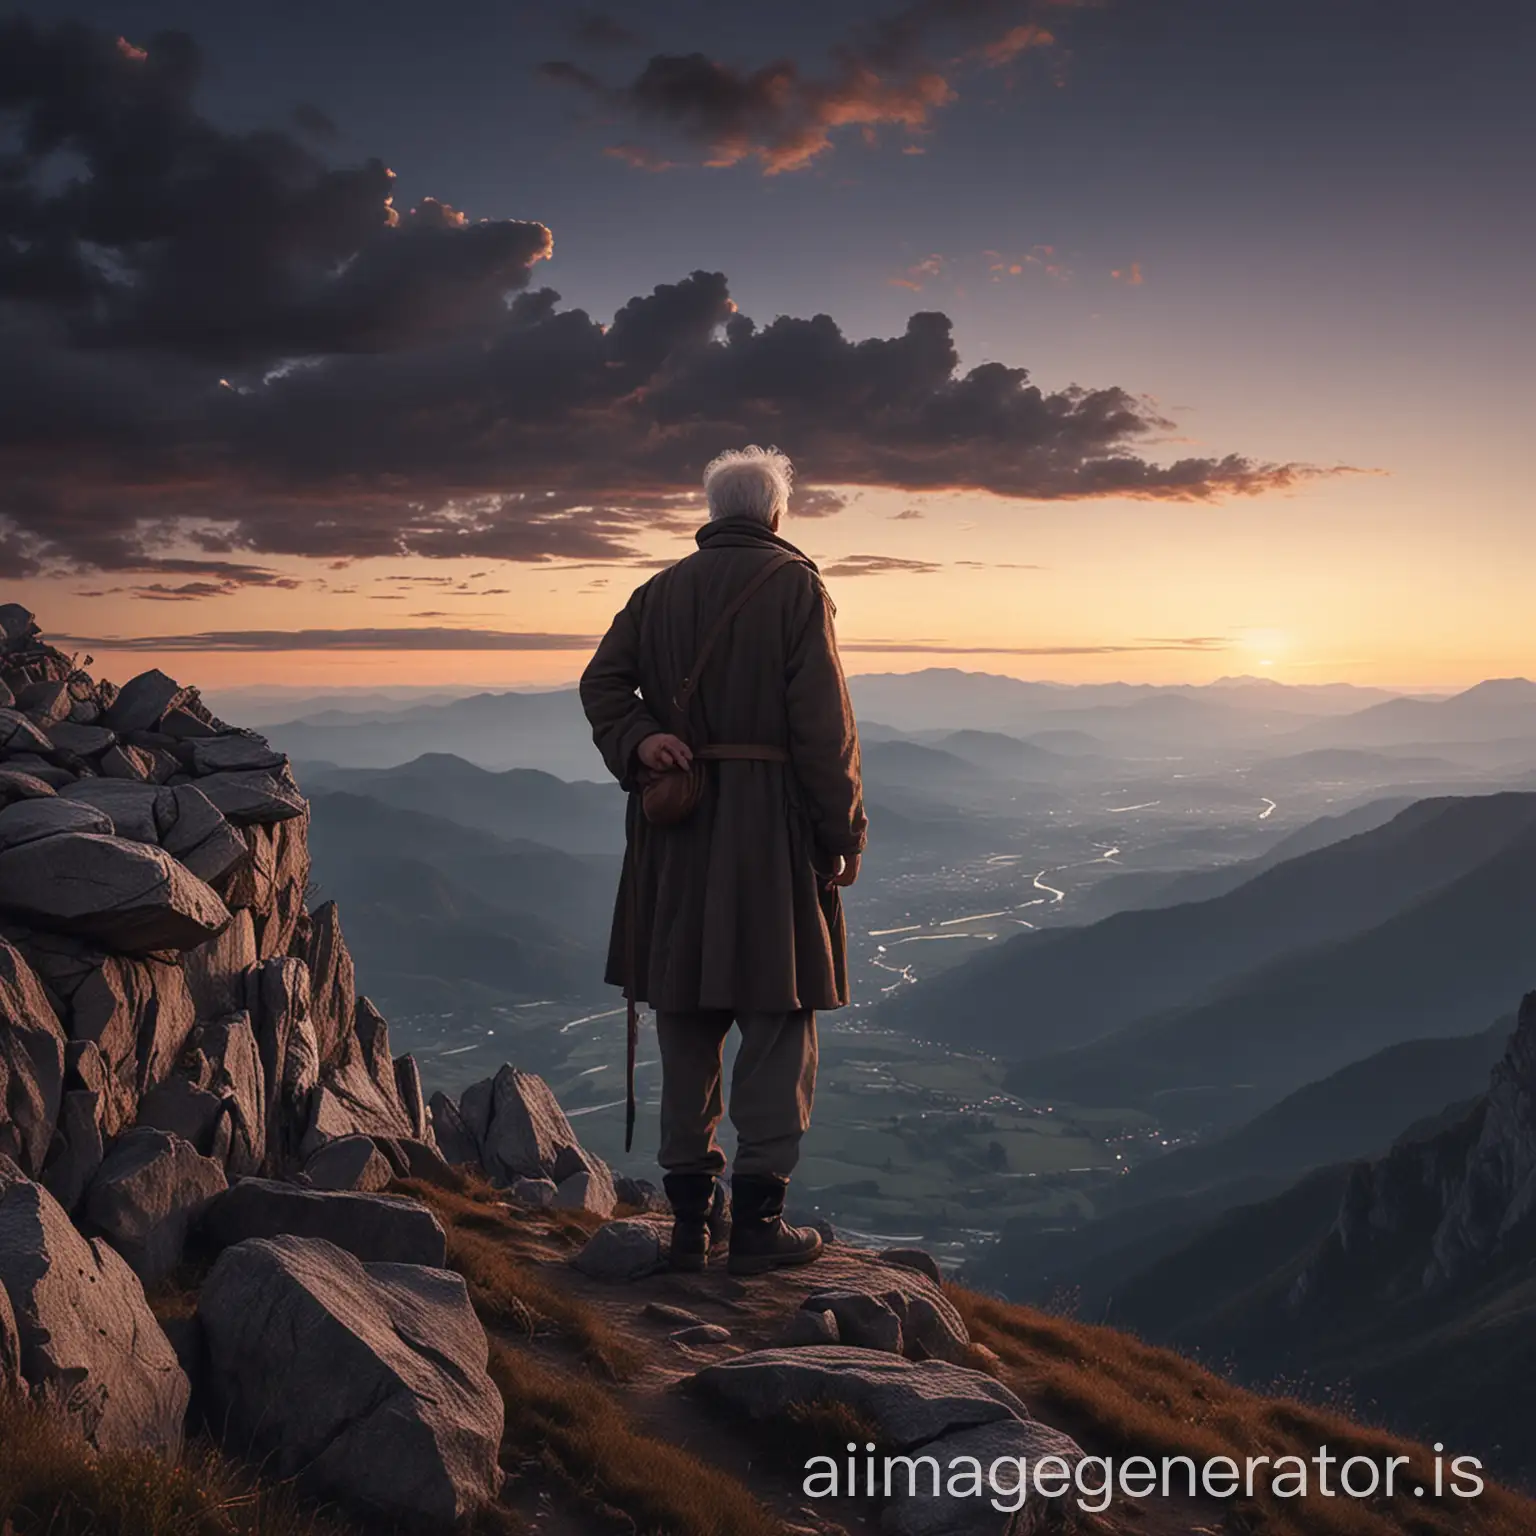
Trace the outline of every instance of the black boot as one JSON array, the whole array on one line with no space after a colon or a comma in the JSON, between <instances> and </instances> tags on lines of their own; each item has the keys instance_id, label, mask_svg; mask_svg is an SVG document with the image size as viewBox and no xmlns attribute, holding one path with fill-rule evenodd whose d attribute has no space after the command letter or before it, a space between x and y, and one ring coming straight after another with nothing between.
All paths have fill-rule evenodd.
<instances>
[{"instance_id":1,"label":"black boot","mask_svg":"<svg viewBox=\"0 0 1536 1536\"><path fill-rule=\"evenodd\" d=\"M693 1272L701 1271L706 1267L710 1246L709 1220L715 1200L717 1181L713 1174L666 1173L663 1183L674 1217L669 1252L669 1264L672 1269Z\"/></svg>"},{"instance_id":2,"label":"black boot","mask_svg":"<svg viewBox=\"0 0 1536 1536\"><path fill-rule=\"evenodd\" d=\"M810 1264L822 1254L822 1237L814 1229L790 1227L783 1222L783 1211L789 1180L771 1175L736 1175L732 1178L733 1207L728 1266L730 1274L745 1275L763 1274L776 1269Z\"/></svg>"}]
</instances>

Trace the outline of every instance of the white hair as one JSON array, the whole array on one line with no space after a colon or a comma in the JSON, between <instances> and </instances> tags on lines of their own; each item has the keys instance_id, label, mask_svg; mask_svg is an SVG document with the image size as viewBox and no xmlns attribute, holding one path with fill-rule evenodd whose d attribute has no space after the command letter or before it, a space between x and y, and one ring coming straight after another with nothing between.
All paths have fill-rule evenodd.
<instances>
[{"instance_id":1,"label":"white hair","mask_svg":"<svg viewBox=\"0 0 1536 1536\"><path fill-rule=\"evenodd\" d=\"M786 512L793 485L793 467L788 457L775 448L752 445L742 449L726 451L715 458L705 467L703 482L711 519L749 517L770 526Z\"/></svg>"}]
</instances>

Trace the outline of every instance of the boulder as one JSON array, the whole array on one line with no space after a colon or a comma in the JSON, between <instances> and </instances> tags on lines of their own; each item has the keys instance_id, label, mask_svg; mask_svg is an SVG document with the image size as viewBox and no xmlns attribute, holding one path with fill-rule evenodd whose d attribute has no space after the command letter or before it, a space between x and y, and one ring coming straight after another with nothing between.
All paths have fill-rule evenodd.
<instances>
[{"instance_id":1,"label":"boulder","mask_svg":"<svg viewBox=\"0 0 1536 1536\"><path fill-rule=\"evenodd\" d=\"M313 1112L318 1073L318 1056L308 1012L310 984L306 965L296 958L273 958L247 973L247 1002L259 1050L266 1093L266 1166L270 1171L313 1149L301 1146Z\"/></svg>"},{"instance_id":2,"label":"boulder","mask_svg":"<svg viewBox=\"0 0 1536 1536\"><path fill-rule=\"evenodd\" d=\"M0 1285L0 1399L18 1396L25 1390L25 1383L21 1375L21 1345L18 1329L7 1291Z\"/></svg>"},{"instance_id":3,"label":"boulder","mask_svg":"<svg viewBox=\"0 0 1536 1536\"><path fill-rule=\"evenodd\" d=\"M76 775L70 768L49 761L36 753L28 752L16 752L5 757L5 768L9 771L20 773L44 783L57 790L76 782Z\"/></svg>"},{"instance_id":4,"label":"boulder","mask_svg":"<svg viewBox=\"0 0 1536 1536\"><path fill-rule=\"evenodd\" d=\"M354 965L343 936L337 905L334 901L327 901L310 914L311 924L304 952L311 979L310 1015L314 1026L322 1067L328 1067L340 1058L353 1026L357 994Z\"/></svg>"},{"instance_id":5,"label":"boulder","mask_svg":"<svg viewBox=\"0 0 1536 1536\"><path fill-rule=\"evenodd\" d=\"M89 758L98 756L116 743L116 733L101 725L64 720L49 726L47 734L54 749L77 756Z\"/></svg>"},{"instance_id":6,"label":"boulder","mask_svg":"<svg viewBox=\"0 0 1536 1536\"><path fill-rule=\"evenodd\" d=\"M430 1120L435 1140L445 1160L451 1165L478 1165L480 1156L478 1143L465 1123L458 1105L444 1093L438 1091L432 1095L429 1107Z\"/></svg>"},{"instance_id":7,"label":"boulder","mask_svg":"<svg viewBox=\"0 0 1536 1536\"><path fill-rule=\"evenodd\" d=\"M79 832L67 832L0 852L0 905L27 921L89 937L120 953L189 949L224 929L231 915L213 890L161 850L119 838Z\"/></svg>"},{"instance_id":8,"label":"boulder","mask_svg":"<svg viewBox=\"0 0 1536 1536\"><path fill-rule=\"evenodd\" d=\"M184 975L199 1018L207 1019L223 1016L244 1009L248 974L259 964L252 919L248 909L236 909L229 925L219 934L184 953L182 960Z\"/></svg>"},{"instance_id":9,"label":"boulder","mask_svg":"<svg viewBox=\"0 0 1536 1536\"><path fill-rule=\"evenodd\" d=\"M169 709L181 704L191 693L158 669L140 674L124 684L102 716L102 723L119 734L154 728Z\"/></svg>"},{"instance_id":10,"label":"boulder","mask_svg":"<svg viewBox=\"0 0 1536 1536\"><path fill-rule=\"evenodd\" d=\"M65 1212L74 1212L103 1158L106 1138L103 1130L105 1094L95 1089L69 1089L62 1096L59 1120L43 1172L42 1181L47 1191Z\"/></svg>"},{"instance_id":11,"label":"boulder","mask_svg":"<svg viewBox=\"0 0 1536 1536\"><path fill-rule=\"evenodd\" d=\"M241 1011L199 1025L193 1030L174 1073L144 1097L138 1111L139 1123L170 1131L189 1141L199 1152L218 1159L231 1179L256 1174L264 1160L266 1140L266 1092L258 1048L248 1015Z\"/></svg>"},{"instance_id":12,"label":"boulder","mask_svg":"<svg viewBox=\"0 0 1536 1536\"><path fill-rule=\"evenodd\" d=\"M419 1067L413 1055L407 1054L394 1059L393 1066L397 1094L414 1139L432 1145L434 1141L431 1121L427 1113L423 1087Z\"/></svg>"},{"instance_id":13,"label":"boulder","mask_svg":"<svg viewBox=\"0 0 1536 1536\"><path fill-rule=\"evenodd\" d=\"M111 1147L94 1176L84 1198L83 1221L91 1230L107 1239L147 1287L167 1277L180 1262L189 1229L210 1200L228 1187L222 1164L201 1154L183 1138L149 1126L128 1131Z\"/></svg>"},{"instance_id":14,"label":"boulder","mask_svg":"<svg viewBox=\"0 0 1536 1536\"><path fill-rule=\"evenodd\" d=\"M607 1219L612 1216L616 1203L612 1182L604 1167L595 1171L584 1171L571 1174L558 1184L551 1208L556 1209L581 1211Z\"/></svg>"},{"instance_id":15,"label":"boulder","mask_svg":"<svg viewBox=\"0 0 1536 1536\"><path fill-rule=\"evenodd\" d=\"M267 899L256 914L258 947L263 959L292 953L295 938L307 918L306 897L311 868L307 842L308 816L307 802L302 802L302 816L269 826L251 826L243 829L249 841L264 840L270 852L270 878Z\"/></svg>"},{"instance_id":16,"label":"boulder","mask_svg":"<svg viewBox=\"0 0 1536 1536\"><path fill-rule=\"evenodd\" d=\"M35 723L47 731L54 725L67 719L74 702L68 682L62 680L46 679L23 686L15 695L15 706L26 713Z\"/></svg>"},{"instance_id":17,"label":"boulder","mask_svg":"<svg viewBox=\"0 0 1536 1536\"><path fill-rule=\"evenodd\" d=\"M1035 1420L1005 1419L945 1435L920 1451L935 1458L945 1472L935 1495L931 1472L920 1470L915 1490L907 1485L901 1468L893 1480L893 1496L881 1514L881 1536L1026 1536L1072 1528L1068 1513L1078 1495L1070 1480L1084 1454L1074 1440ZM1058 1459L1068 1479L1067 1493L1052 1499L1043 1498L1032 1484L1038 1462L1051 1456ZM962 1486L951 1493L950 1467L961 1458L971 1458L980 1466L985 1493L977 1497ZM1009 1494L1019 1473L1019 1457L1031 1478L1018 1511L994 1508L992 1501L1001 1489L1003 1504L1015 1502ZM985 1484L991 1469L1001 1461L995 1485Z\"/></svg>"},{"instance_id":18,"label":"boulder","mask_svg":"<svg viewBox=\"0 0 1536 1536\"><path fill-rule=\"evenodd\" d=\"M651 1274L661 1267L663 1260L659 1234L656 1225L639 1217L608 1222L592 1235L571 1262L580 1272L592 1278L610 1281L629 1281Z\"/></svg>"},{"instance_id":19,"label":"boulder","mask_svg":"<svg viewBox=\"0 0 1536 1536\"><path fill-rule=\"evenodd\" d=\"M353 1191L371 1193L384 1190L395 1176L395 1169L369 1136L354 1135L327 1142L311 1156L303 1168L312 1188L328 1191Z\"/></svg>"},{"instance_id":20,"label":"boulder","mask_svg":"<svg viewBox=\"0 0 1536 1536\"><path fill-rule=\"evenodd\" d=\"M559 1184L581 1171L596 1174L611 1195L613 1182L601 1160L589 1155L581 1146L558 1100L541 1077L505 1064L492 1080L489 1121L481 1140L483 1164L492 1178L504 1183L519 1175L552 1178Z\"/></svg>"},{"instance_id":21,"label":"boulder","mask_svg":"<svg viewBox=\"0 0 1536 1536\"><path fill-rule=\"evenodd\" d=\"M815 1314L830 1312L836 1322L838 1341L854 1347L900 1355L903 1351L902 1321L884 1298L862 1291L821 1291L802 1302L802 1309Z\"/></svg>"},{"instance_id":22,"label":"boulder","mask_svg":"<svg viewBox=\"0 0 1536 1536\"><path fill-rule=\"evenodd\" d=\"M29 1178L41 1176L59 1115L64 1085L66 1035L38 979L18 950L0 939L0 1111L0 1154L12 1159Z\"/></svg>"},{"instance_id":23,"label":"boulder","mask_svg":"<svg viewBox=\"0 0 1536 1536\"><path fill-rule=\"evenodd\" d=\"M174 1453L180 1446L190 1387L170 1345L146 1303L142 1285L125 1262L104 1242L81 1237L57 1202L9 1162L0 1159L0 1283L8 1297L18 1336L20 1373L34 1393L50 1396L89 1445L100 1451L147 1449Z\"/></svg>"},{"instance_id":24,"label":"boulder","mask_svg":"<svg viewBox=\"0 0 1536 1536\"><path fill-rule=\"evenodd\" d=\"M195 1010L181 966L161 961L98 953L84 957L82 972L67 993L69 1013L66 1026L70 1039L97 1044L112 1079L129 1098L124 1106L110 1105L106 1129L110 1136L126 1123L138 1098L170 1074L195 1024Z\"/></svg>"},{"instance_id":25,"label":"boulder","mask_svg":"<svg viewBox=\"0 0 1536 1536\"><path fill-rule=\"evenodd\" d=\"M682 1328L669 1335L670 1343L687 1348L692 1348L729 1342L732 1337L730 1330L722 1325L702 1323Z\"/></svg>"},{"instance_id":26,"label":"boulder","mask_svg":"<svg viewBox=\"0 0 1536 1536\"><path fill-rule=\"evenodd\" d=\"M166 817L172 791L162 786L110 778L86 778L66 785L60 794L67 800L95 807L111 818L117 836L148 844L158 844L160 840L160 822Z\"/></svg>"},{"instance_id":27,"label":"boulder","mask_svg":"<svg viewBox=\"0 0 1536 1536\"><path fill-rule=\"evenodd\" d=\"M240 825L276 823L303 816L307 808L306 802L296 789L265 771L216 772L200 779L196 785L231 822Z\"/></svg>"},{"instance_id":28,"label":"boulder","mask_svg":"<svg viewBox=\"0 0 1536 1536\"><path fill-rule=\"evenodd\" d=\"M811 1347L837 1344L841 1342L837 1319L831 1311L815 1311L802 1308L791 1315L780 1340L782 1347Z\"/></svg>"},{"instance_id":29,"label":"boulder","mask_svg":"<svg viewBox=\"0 0 1536 1536\"><path fill-rule=\"evenodd\" d=\"M0 606L0 641L6 649L20 649L40 633L33 613L20 604L7 603Z\"/></svg>"},{"instance_id":30,"label":"boulder","mask_svg":"<svg viewBox=\"0 0 1536 1536\"><path fill-rule=\"evenodd\" d=\"M200 777L217 773L275 769L285 766L288 760L284 754L274 751L264 738L254 733L237 731L192 741L190 751L192 771Z\"/></svg>"},{"instance_id":31,"label":"boulder","mask_svg":"<svg viewBox=\"0 0 1536 1536\"><path fill-rule=\"evenodd\" d=\"M650 1181L617 1175L614 1179L615 1196L619 1204L658 1214L670 1213L670 1205L663 1191Z\"/></svg>"},{"instance_id":32,"label":"boulder","mask_svg":"<svg viewBox=\"0 0 1536 1536\"><path fill-rule=\"evenodd\" d=\"M162 718L158 727L161 732L178 741L187 741L210 738L219 734L217 728L201 719L184 705L177 705L169 709Z\"/></svg>"},{"instance_id":33,"label":"boulder","mask_svg":"<svg viewBox=\"0 0 1536 1536\"><path fill-rule=\"evenodd\" d=\"M52 744L46 734L24 714L13 708L0 708L0 754L34 753L45 756L52 752Z\"/></svg>"},{"instance_id":34,"label":"boulder","mask_svg":"<svg viewBox=\"0 0 1536 1536\"><path fill-rule=\"evenodd\" d=\"M169 798L157 801L159 840L162 846L202 879L211 883L221 879L249 857L249 849L236 830L198 787L190 783L170 787Z\"/></svg>"},{"instance_id":35,"label":"boulder","mask_svg":"<svg viewBox=\"0 0 1536 1536\"><path fill-rule=\"evenodd\" d=\"M702 1369L690 1381L697 1390L756 1423L776 1423L794 1409L819 1402L845 1404L880 1430L882 1447L898 1452L957 1431L1006 1420L1029 1421L1028 1409L1013 1392L989 1376L942 1361L914 1363L893 1355L839 1345L752 1351Z\"/></svg>"},{"instance_id":36,"label":"boulder","mask_svg":"<svg viewBox=\"0 0 1536 1536\"><path fill-rule=\"evenodd\" d=\"M244 1243L221 1254L199 1298L198 1313L207 1343L210 1416L224 1427L226 1439L278 1479L297 1477L311 1494L372 1517L370 1523L449 1529L495 1500L503 1478L498 1463L503 1426L503 1402L487 1372L488 1344L460 1276L442 1270L360 1261L326 1241L286 1236Z\"/></svg>"},{"instance_id":37,"label":"boulder","mask_svg":"<svg viewBox=\"0 0 1536 1536\"><path fill-rule=\"evenodd\" d=\"M935 1285L942 1286L944 1277L936 1260L925 1250L914 1247L891 1247L880 1251L878 1255L879 1261L886 1266L913 1270L928 1277Z\"/></svg>"},{"instance_id":38,"label":"boulder","mask_svg":"<svg viewBox=\"0 0 1536 1536\"><path fill-rule=\"evenodd\" d=\"M416 1139L416 1132L398 1096L394 1062L389 1053L388 1025L366 997L357 999L352 1029L342 1038L340 1058L325 1070L313 1099L312 1111L302 1150L307 1155L326 1140L349 1134L364 1134L379 1137Z\"/></svg>"},{"instance_id":39,"label":"boulder","mask_svg":"<svg viewBox=\"0 0 1536 1536\"><path fill-rule=\"evenodd\" d=\"M209 1204L201 1224L203 1232L219 1247L229 1247L252 1238L267 1238L282 1234L325 1239L367 1263L380 1262L442 1266L446 1251L446 1237L434 1214L420 1203L403 1197L378 1194L308 1189L267 1179L250 1178L239 1181Z\"/></svg>"},{"instance_id":40,"label":"boulder","mask_svg":"<svg viewBox=\"0 0 1536 1536\"><path fill-rule=\"evenodd\" d=\"M155 762L150 753L139 747L120 742L109 747L97 760L97 769L100 775L107 779L151 784L155 782Z\"/></svg>"},{"instance_id":41,"label":"boulder","mask_svg":"<svg viewBox=\"0 0 1536 1536\"><path fill-rule=\"evenodd\" d=\"M0 768L0 805L52 799L56 792L54 786L45 780L13 767Z\"/></svg>"},{"instance_id":42,"label":"boulder","mask_svg":"<svg viewBox=\"0 0 1536 1536\"><path fill-rule=\"evenodd\" d=\"M509 1193L514 1201L532 1208L546 1208L553 1204L558 1192L557 1187L552 1180L545 1179L519 1178L512 1183Z\"/></svg>"},{"instance_id":43,"label":"boulder","mask_svg":"<svg viewBox=\"0 0 1536 1536\"><path fill-rule=\"evenodd\" d=\"M19 800L0 809L0 851L64 832L79 832L110 836L116 831L109 814L93 806L54 796Z\"/></svg>"}]
</instances>

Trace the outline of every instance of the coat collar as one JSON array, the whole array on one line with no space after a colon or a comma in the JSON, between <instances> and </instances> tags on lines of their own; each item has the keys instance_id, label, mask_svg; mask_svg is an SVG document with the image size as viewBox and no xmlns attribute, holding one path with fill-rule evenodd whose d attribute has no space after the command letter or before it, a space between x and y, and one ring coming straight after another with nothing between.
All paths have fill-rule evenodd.
<instances>
[{"instance_id":1,"label":"coat collar","mask_svg":"<svg viewBox=\"0 0 1536 1536\"><path fill-rule=\"evenodd\" d=\"M733 517L709 521L696 534L696 541L700 549L758 547L778 550L792 554L802 560L814 570L818 570L814 562L793 544L772 531L764 524L752 518Z\"/></svg>"}]
</instances>

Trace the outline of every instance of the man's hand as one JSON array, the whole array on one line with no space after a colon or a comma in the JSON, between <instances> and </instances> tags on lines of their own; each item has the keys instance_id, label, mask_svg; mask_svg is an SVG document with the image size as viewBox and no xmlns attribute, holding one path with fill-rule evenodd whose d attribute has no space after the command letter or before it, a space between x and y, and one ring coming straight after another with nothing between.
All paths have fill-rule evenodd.
<instances>
[{"instance_id":1,"label":"man's hand","mask_svg":"<svg viewBox=\"0 0 1536 1536\"><path fill-rule=\"evenodd\" d=\"M641 763L649 770L658 771L673 767L685 770L692 764L692 752L686 743L674 735L667 733L657 733L643 739L636 750Z\"/></svg>"},{"instance_id":2,"label":"man's hand","mask_svg":"<svg viewBox=\"0 0 1536 1536\"><path fill-rule=\"evenodd\" d=\"M855 853L846 857L838 855L837 866L831 874L825 879L824 884L827 889L851 887L856 881L860 872L861 854Z\"/></svg>"}]
</instances>

